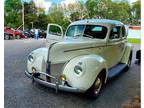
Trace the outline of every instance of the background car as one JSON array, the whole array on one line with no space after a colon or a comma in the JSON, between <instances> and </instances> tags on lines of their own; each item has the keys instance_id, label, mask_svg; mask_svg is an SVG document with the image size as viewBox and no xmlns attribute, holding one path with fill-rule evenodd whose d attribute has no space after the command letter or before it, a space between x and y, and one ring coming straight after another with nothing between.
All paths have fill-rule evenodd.
<instances>
[{"instance_id":1,"label":"background car","mask_svg":"<svg viewBox=\"0 0 144 108\"><path fill-rule=\"evenodd\" d=\"M27 38L27 36L23 34L24 33L20 30L14 30L14 29L9 27L5 27L4 30L4 38L5 40L14 39Z\"/></svg>"},{"instance_id":2,"label":"background car","mask_svg":"<svg viewBox=\"0 0 144 108\"><path fill-rule=\"evenodd\" d=\"M136 55L136 59L135 63L138 64L142 63L141 62L141 50L137 50Z\"/></svg>"},{"instance_id":3,"label":"background car","mask_svg":"<svg viewBox=\"0 0 144 108\"><path fill-rule=\"evenodd\" d=\"M46 38L46 31L44 30L39 30L39 34L40 38Z\"/></svg>"}]
</instances>

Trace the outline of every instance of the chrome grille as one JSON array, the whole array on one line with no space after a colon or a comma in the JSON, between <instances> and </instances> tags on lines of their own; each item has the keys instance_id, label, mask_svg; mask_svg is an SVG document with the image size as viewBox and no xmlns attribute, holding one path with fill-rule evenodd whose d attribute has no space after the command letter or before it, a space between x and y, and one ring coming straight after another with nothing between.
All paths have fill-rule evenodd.
<instances>
[{"instance_id":1,"label":"chrome grille","mask_svg":"<svg viewBox=\"0 0 144 108\"><path fill-rule=\"evenodd\" d=\"M57 64L51 64L51 75L57 77L59 77L61 74L63 70L65 63L61 63Z\"/></svg>"}]
</instances>

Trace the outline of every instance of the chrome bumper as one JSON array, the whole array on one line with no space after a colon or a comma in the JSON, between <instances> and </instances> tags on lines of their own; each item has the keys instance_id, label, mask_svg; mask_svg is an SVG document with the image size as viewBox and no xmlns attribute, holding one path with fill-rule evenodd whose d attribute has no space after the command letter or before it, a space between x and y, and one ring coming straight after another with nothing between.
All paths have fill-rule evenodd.
<instances>
[{"instance_id":1,"label":"chrome bumper","mask_svg":"<svg viewBox=\"0 0 144 108\"><path fill-rule=\"evenodd\" d=\"M85 91L75 88L62 85L58 85L60 84L56 81L56 83L51 83L40 79L35 77L27 71L25 71L26 76L30 78L34 81L40 84L48 87L53 88L57 91L56 92L59 90L71 92L83 92ZM42 74L51 78L56 79L56 78L43 72L38 72L36 73Z\"/></svg>"}]
</instances>

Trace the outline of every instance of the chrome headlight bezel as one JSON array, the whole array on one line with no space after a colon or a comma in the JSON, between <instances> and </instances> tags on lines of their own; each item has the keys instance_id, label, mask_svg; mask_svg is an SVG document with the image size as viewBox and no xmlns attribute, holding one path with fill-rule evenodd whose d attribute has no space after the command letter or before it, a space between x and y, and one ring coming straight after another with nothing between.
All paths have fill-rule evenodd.
<instances>
[{"instance_id":1,"label":"chrome headlight bezel","mask_svg":"<svg viewBox=\"0 0 144 108\"><path fill-rule=\"evenodd\" d=\"M74 70L75 74L79 76L81 76L83 73L83 68L79 65L75 65Z\"/></svg>"},{"instance_id":2,"label":"chrome headlight bezel","mask_svg":"<svg viewBox=\"0 0 144 108\"><path fill-rule=\"evenodd\" d=\"M34 56L31 54L30 54L27 59L28 59L28 61L32 63L33 61L34 63Z\"/></svg>"}]
</instances>

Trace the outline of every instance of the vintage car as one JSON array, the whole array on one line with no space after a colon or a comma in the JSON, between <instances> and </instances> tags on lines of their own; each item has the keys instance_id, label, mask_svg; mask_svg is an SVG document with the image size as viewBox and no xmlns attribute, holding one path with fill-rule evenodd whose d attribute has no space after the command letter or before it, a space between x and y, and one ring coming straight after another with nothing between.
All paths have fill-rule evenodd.
<instances>
[{"instance_id":1,"label":"vintage car","mask_svg":"<svg viewBox=\"0 0 144 108\"><path fill-rule=\"evenodd\" d=\"M96 97L98 96L103 86L107 81L107 79L113 78L119 74L123 70L128 70L130 66L132 57L132 45L127 42L127 33L125 29L124 24L118 21L105 19L86 19L71 23L68 27L66 31L65 35L63 35L63 31L61 26L56 24L48 24L47 32L46 43L45 47L36 49L29 54L27 58L27 68L25 73L28 77L32 79L33 82L38 82L38 83L51 88L55 88L56 92L60 90L72 92L79 92L89 94L89 96Z\"/></svg>"}]
</instances>

